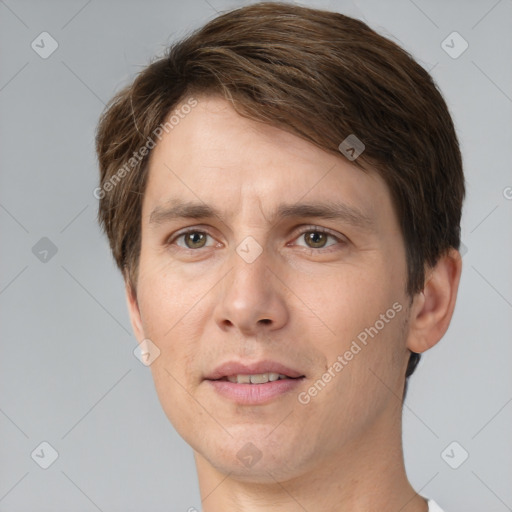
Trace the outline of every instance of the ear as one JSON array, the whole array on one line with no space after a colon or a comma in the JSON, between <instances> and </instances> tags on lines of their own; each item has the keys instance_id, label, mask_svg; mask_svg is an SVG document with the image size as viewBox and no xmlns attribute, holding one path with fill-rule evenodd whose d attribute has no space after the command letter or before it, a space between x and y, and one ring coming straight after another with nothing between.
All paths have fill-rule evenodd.
<instances>
[{"instance_id":1,"label":"ear","mask_svg":"<svg viewBox=\"0 0 512 512\"><path fill-rule=\"evenodd\" d=\"M137 300L136 293L129 281L129 279L125 279L125 291L127 303L131 324L136 338L139 343L145 338L140 312Z\"/></svg>"},{"instance_id":2,"label":"ear","mask_svg":"<svg viewBox=\"0 0 512 512\"><path fill-rule=\"evenodd\" d=\"M407 340L407 348L413 352L421 353L429 349L439 342L448 329L454 310L462 267L462 259L459 252L455 249L450 249L445 255L441 257L436 265L428 271L424 289L414 297L410 315L409 332Z\"/></svg>"}]
</instances>

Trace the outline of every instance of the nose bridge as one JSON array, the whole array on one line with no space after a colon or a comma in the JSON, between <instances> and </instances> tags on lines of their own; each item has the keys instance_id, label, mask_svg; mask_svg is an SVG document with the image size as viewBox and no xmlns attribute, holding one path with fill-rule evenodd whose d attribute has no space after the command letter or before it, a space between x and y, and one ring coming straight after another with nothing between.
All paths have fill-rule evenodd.
<instances>
[{"instance_id":1,"label":"nose bridge","mask_svg":"<svg viewBox=\"0 0 512 512\"><path fill-rule=\"evenodd\" d=\"M255 280L255 285L261 284L264 280L263 277L268 271L266 267L270 264L271 256L268 249L264 210L262 203L262 197L253 190L244 193L245 199L239 209L237 221L235 227L235 232L244 237L235 245L235 249L231 255L230 264L233 268L232 273L232 280L248 283L252 280Z\"/></svg>"},{"instance_id":2,"label":"nose bridge","mask_svg":"<svg viewBox=\"0 0 512 512\"><path fill-rule=\"evenodd\" d=\"M226 292L234 299L252 306L257 306L271 294L271 288L273 284L269 278L270 273L267 267L271 264L268 250L265 250L251 235L239 243L231 257L231 262L232 267L230 284L228 284L229 288Z\"/></svg>"}]
</instances>

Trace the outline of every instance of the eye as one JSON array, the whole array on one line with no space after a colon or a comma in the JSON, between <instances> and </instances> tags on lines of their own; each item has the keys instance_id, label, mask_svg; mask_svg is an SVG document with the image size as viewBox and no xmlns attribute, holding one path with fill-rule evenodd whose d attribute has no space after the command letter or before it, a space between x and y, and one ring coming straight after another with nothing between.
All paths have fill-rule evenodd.
<instances>
[{"instance_id":1,"label":"eye","mask_svg":"<svg viewBox=\"0 0 512 512\"><path fill-rule=\"evenodd\" d=\"M196 230L189 230L177 235L173 240L169 241L169 244L175 243L180 247L187 249L200 249L204 247L209 247L206 244L208 238L213 240L211 236L207 233L202 231ZM180 240L183 243L179 243ZM213 244L208 245L212 246Z\"/></svg>"},{"instance_id":2,"label":"eye","mask_svg":"<svg viewBox=\"0 0 512 512\"><path fill-rule=\"evenodd\" d=\"M311 228L306 231L303 231L296 240L303 240L305 243L305 247L313 249L322 249L328 247L337 243L343 243L343 240L330 233L323 229L319 228ZM331 239L331 243L328 243L329 239ZM297 245L302 245L298 243Z\"/></svg>"}]
</instances>

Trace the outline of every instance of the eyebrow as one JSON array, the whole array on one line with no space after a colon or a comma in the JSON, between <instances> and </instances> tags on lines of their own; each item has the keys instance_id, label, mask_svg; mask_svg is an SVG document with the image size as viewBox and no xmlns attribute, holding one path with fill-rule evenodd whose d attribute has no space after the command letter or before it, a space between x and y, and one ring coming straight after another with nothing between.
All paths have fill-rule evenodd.
<instances>
[{"instance_id":1,"label":"eyebrow","mask_svg":"<svg viewBox=\"0 0 512 512\"><path fill-rule=\"evenodd\" d=\"M324 201L293 204L280 204L270 217L271 221L288 218L317 218L329 220L340 220L359 228L368 229L374 228L374 220L359 209L341 202ZM148 223L158 225L178 219L206 219L217 218L224 222L225 216L216 208L203 203L195 202L188 202L177 199L167 207L157 206L150 215Z\"/></svg>"}]
</instances>

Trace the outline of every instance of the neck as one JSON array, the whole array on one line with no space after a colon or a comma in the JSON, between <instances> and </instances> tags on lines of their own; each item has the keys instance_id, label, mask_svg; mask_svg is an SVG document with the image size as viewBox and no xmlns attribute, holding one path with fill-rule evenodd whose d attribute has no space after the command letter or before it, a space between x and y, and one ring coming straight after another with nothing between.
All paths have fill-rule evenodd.
<instances>
[{"instance_id":1,"label":"neck","mask_svg":"<svg viewBox=\"0 0 512 512\"><path fill-rule=\"evenodd\" d=\"M393 425L377 425L347 445L341 446L331 457L311 466L309 470L288 479L262 484L236 478L236 470L226 475L214 468L206 459L195 451L195 457L204 512L218 512L229 510L240 512L255 512L272 510L276 512L300 512L316 510L343 512L365 512L369 510L411 512L427 512L428 508L426 501L414 491L406 476L401 439L401 419L396 419Z\"/></svg>"}]
</instances>

